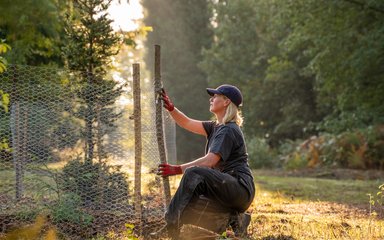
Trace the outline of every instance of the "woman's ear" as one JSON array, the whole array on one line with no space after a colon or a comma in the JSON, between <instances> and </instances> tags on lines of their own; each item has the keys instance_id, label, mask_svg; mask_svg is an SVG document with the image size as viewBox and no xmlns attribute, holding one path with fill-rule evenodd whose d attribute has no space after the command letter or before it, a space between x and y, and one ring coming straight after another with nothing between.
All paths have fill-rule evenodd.
<instances>
[{"instance_id":1,"label":"woman's ear","mask_svg":"<svg viewBox=\"0 0 384 240\"><path fill-rule=\"evenodd\" d=\"M224 106L226 107L230 105L231 101L230 99L226 98L225 97Z\"/></svg>"}]
</instances>

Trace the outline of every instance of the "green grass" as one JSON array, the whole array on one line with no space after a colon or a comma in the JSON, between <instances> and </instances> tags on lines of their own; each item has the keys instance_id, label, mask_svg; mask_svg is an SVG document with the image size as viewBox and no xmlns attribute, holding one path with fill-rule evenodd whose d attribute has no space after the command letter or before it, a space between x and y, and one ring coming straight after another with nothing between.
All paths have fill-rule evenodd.
<instances>
[{"instance_id":1,"label":"green grass","mask_svg":"<svg viewBox=\"0 0 384 240\"><path fill-rule=\"evenodd\" d=\"M311 178L289 177L267 176L255 174L255 181L259 188L265 191L274 192L278 192L288 197L299 200L318 201L328 201L347 204L368 204L369 198L366 194L370 193L377 193L378 186L383 183L378 180L371 180L367 181L361 180L341 180L325 179Z\"/></svg>"},{"instance_id":2,"label":"green grass","mask_svg":"<svg viewBox=\"0 0 384 240\"><path fill-rule=\"evenodd\" d=\"M255 171L255 180L257 192L254 202L250 209L252 213L252 222L250 227L251 239L309 239L380 239L384 239L384 208L376 206L370 210L369 198L368 194L376 195L379 186L384 181L374 180L369 181L355 180L340 180L276 176L270 176L260 171Z\"/></svg>"},{"instance_id":3,"label":"green grass","mask_svg":"<svg viewBox=\"0 0 384 240\"><path fill-rule=\"evenodd\" d=\"M23 179L24 194L31 197L43 195L47 196L52 194L55 187L55 183L53 179L49 176L43 176L39 174L29 172L25 172ZM10 195L14 196L15 192L15 172L12 170L4 170L0 172L0 193L6 193Z\"/></svg>"},{"instance_id":4,"label":"green grass","mask_svg":"<svg viewBox=\"0 0 384 240\"><path fill-rule=\"evenodd\" d=\"M250 208L252 219L249 229L250 239L265 240L301 239L305 240L314 239L348 239L375 240L384 239L384 209L376 204L371 210L368 193L377 198L378 187L384 180L355 180L349 179L341 180L304 177L295 177L272 175L270 171L259 171L254 171L256 188L257 190L255 200ZM28 172L24 178L27 194L33 198L47 197L46 184L54 184L53 180L47 176L42 178L40 174L35 174ZM14 172L10 170L2 170L0 174L0 192L14 195ZM172 188L177 188L179 177L170 179ZM21 212L27 216L32 214L30 205ZM59 170L61 166L49 166ZM52 192L50 198L55 196Z\"/></svg>"}]
</instances>

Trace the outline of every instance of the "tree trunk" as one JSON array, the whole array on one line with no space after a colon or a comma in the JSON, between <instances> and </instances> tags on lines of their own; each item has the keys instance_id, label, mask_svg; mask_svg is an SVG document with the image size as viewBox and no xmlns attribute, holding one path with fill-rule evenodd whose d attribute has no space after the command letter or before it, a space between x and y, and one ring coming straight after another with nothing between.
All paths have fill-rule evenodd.
<instances>
[{"instance_id":1,"label":"tree trunk","mask_svg":"<svg viewBox=\"0 0 384 240\"><path fill-rule=\"evenodd\" d=\"M85 162L89 164L93 164L94 152L94 145L95 147L94 138L94 128L93 124L95 116L94 95L93 97L92 87L90 87L94 84L93 77L94 77L92 73L88 72L85 77L88 79L86 79L87 85L85 91L86 112L85 116L86 126L86 133L85 154Z\"/></svg>"},{"instance_id":2,"label":"tree trunk","mask_svg":"<svg viewBox=\"0 0 384 240\"><path fill-rule=\"evenodd\" d=\"M16 101L11 104L11 119L10 124L11 122L12 144L12 148L13 160L15 172L15 191L16 200L19 201L23 194L23 175L22 152L22 136L20 112L20 102Z\"/></svg>"},{"instance_id":3,"label":"tree trunk","mask_svg":"<svg viewBox=\"0 0 384 240\"><path fill-rule=\"evenodd\" d=\"M27 115L27 102L22 101L19 89L18 76L18 69L14 66L9 68L9 71L14 71L13 83L13 87L11 95L11 115L10 120L12 139L12 150L13 160L15 172L15 196L17 201L21 200L24 192L23 178L24 174L24 161L26 154L27 149L26 144L27 133L26 132L27 125L26 123L28 118Z\"/></svg>"}]
</instances>

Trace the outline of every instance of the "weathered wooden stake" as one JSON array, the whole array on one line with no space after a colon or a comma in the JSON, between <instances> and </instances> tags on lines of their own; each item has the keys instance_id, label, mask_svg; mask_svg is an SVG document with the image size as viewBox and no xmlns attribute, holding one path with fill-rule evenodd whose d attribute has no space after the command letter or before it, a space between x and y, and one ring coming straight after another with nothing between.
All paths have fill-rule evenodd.
<instances>
[{"instance_id":1,"label":"weathered wooden stake","mask_svg":"<svg viewBox=\"0 0 384 240\"><path fill-rule=\"evenodd\" d=\"M160 97L159 92L161 91L162 87L160 68L160 46L155 44L155 62L154 71L155 75L154 80L155 89L156 111L156 132L160 161L162 163L167 163L165 146L164 139L163 123L162 112L162 102L159 97ZM170 190L170 186L168 176L163 179L163 185L165 197L165 202L167 206L170 202L171 198Z\"/></svg>"},{"instance_id":2,"label":"weathered wooden stake","mask_svg":"<svg viewBox=\"0 0 384 240\"><path fill-rule=\"evenodd\" d=\"M135 217L137 222L140 226L136 226L141 229L141 197L141 172L142 158L141 160L142 152L141 129L141 106L140 73L140 64L136 63L133 66L133 89L134 111L133 115L134 121L135 145L135 178L134 193L135 213Z\"/></svg>"}]
</instances>

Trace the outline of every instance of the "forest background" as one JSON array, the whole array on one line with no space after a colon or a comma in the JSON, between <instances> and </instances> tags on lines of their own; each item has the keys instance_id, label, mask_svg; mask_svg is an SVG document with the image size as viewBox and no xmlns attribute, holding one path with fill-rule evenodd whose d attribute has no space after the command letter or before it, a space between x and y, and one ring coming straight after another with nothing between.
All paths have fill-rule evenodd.
<instances>
[{"instance_id":1,"label":"forest background","mask_svg":"<svg viewBox=\"0 0 384 240\"><path fill-rule=\"evenodd\" d=\"M273 0L207 1L203 0L191 1L160 1L144 0L143 5L147 11L144 23L153 27L154 31L148 35L147 44L148 53L146 61L151 62L151 46L155 43L161 44L164 49L164 83L177 107L194 118L205 119L210 117L205 89L227 83L236 85L242 90L244 97L242 111L245 118L244 130L248 146L251 166L255 168L268 167L300 168L322 166L366 169L367 168L383 169L384 149L383 141L384 103L383 41L384 37L384 4L380 1L350 1L346 0L322 1L289 1ZM201 142L182 130L178 130L178 155L180 161L190 160L202 154Z\"/></svg>"},{"instance_id":2,"label":"forest background","mask_svg":"<svg viewBox=\"0 0 384 240\"><path fill-rule=\"evenodd\" d=\"M153 44L161 44L163 51L162 75L165 87L178 108L194 119L211 119L208 109L208 96L205 91L205 87L216 87L224 83L234 84L242 90L244 97L242 111L245 118L244 131L250 156L250 163L253 168L280 167L291 169L322 166L364 169L384 169L384 67L384 2L377 0L364 1L342 0L315 1L247 0L232 1L184 0L142 0L145 12L142 27L149 26L153 28L144 41L144 59L147 66L152 66ZM66 34L65 23L58 17L65 15L65 1L44 0L28 1L1 1L2 15L0 19L1 62L38 66L69 66L65 59ZM203 154L205 139L194 136L181 129L177 129L177 159L179 163L189 161ZM131 32L125 42L134 49L140 34ZM7 109L6 93L2 94L2 106Z\"/></svg>"}]
</instances>

